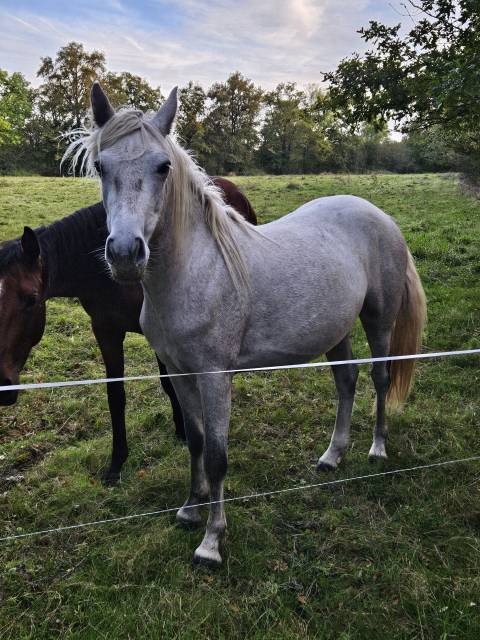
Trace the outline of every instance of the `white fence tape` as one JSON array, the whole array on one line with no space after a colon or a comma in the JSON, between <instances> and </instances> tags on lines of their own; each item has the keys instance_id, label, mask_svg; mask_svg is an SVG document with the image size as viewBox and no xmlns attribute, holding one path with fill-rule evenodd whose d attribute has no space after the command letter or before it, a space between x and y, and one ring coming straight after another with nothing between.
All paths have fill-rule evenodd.
<instances>
[{"instance_id":1,"label":"white fence tape","mask_svg":"<svg viewBox=\"0 0 480 640\"><path fill-rule=\"evenodd\" d=\"M417 354L355 359L347 360L314 362L299 364L219 370L183 373L159 374L129 376L114 378L102 378L39 383L28 383L4 386L0 386L0 391L16 391L32 389L41 389L87 385L117 382L126 382L144 380L152 380L162 378L219 374L228 374L271 371L282 370L315 368L337 366L348 364L355 364L359 365L380 362L419 359L431 359L444 357L480 354L480 348L474 349L439 352L432 352Z\"/></svg>"}]
</instances>

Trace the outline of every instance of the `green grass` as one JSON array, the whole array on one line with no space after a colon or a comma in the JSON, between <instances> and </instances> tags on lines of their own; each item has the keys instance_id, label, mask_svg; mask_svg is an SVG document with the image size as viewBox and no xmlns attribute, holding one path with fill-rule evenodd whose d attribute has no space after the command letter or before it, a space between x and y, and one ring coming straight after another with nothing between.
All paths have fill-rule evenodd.
<instances>
[{"instance_id":1,"label":"green grass","mask_svg":"<svg viewBox=\"0 0 480 640\"><path fill-rule=\"evenodd\" d=\"M327 639L442 638L477 639L480 620L480 465L473 463L359 482L229 505L224 568L212 574L192 568L191 558L202 532L177 529L173 514L0 544L0 638L316 638ZM86 387L26 392L17 406L0 409L0 536L179 505L185 497L188 483L188 454L174 439L168 403L155 382L128 383L128 432L131 453L118 488L104 488L99 481L110 450L109 416L103 387ZM365 197L396 217L415 256L429 301L429 326L424 340L428 350L480 347L480 203L460 194L454 176L323 176L245 177L236 180L251 199L262 222L272 220L311 198L348 192ZM305 370L236 377L226 495L237 495L319 481L313 463L327 446L335 416L334 385L327 371ZM479 454L479 359L465 357L420 362L415 389L403 413L390 419L389 462L372 467L366 463L373 423L371 410L373 393L366 366L361 369L350 450L335 478L411 466ZM83 311L75 301L50 301L46 336L30 357L23 381L103 376L102 363ZM3 177L0 181L0 240L19 235L24 225L46 223L98 199L98 185L86 180ZM155 372L155 362L144 340L138 336L127 337L127 374ZM355 355L368 354L364 336L359 329L354 334Z\"/></svg>"}]
</instances>

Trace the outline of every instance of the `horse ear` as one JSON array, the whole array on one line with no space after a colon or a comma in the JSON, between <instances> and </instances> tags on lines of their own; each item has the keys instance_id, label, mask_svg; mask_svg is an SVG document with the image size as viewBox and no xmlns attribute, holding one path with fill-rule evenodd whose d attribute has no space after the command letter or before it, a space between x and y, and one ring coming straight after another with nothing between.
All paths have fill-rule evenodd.
<instances>
[{"instance_id":1,"label":"horse ear","mask_svg":"<svg viewBox=\"0 0 480 640\"><path fill-rule=\"evenodd\" d=\"M114 114L114 110L109 101L99 82L95 81L91 90L91 102L93 117L96 124L101 127L107 123Z\"/></svg>"},{"instance_id":2,"label":"horse ear","mask_svg":"<svg viewBox=\"0 0 480 640\"><path fill-rule=\"evenodd\" d=\"M24 257L26 261L29 265L33 265L37 263L40 256L40 247L37 236L34 230L29 227L25 226L24 228L24 232L21 238L21 245Z\"/></svg>"},{"instance_id":3,"label":"horse ear","mask_svg":"<svg viewBox=\"0 0 480 640\"><path fill-rule=\"evenodd\" d=\"M177 92L179 87L175 87L170 93L167 99L152 120L160 130L163 136L168 135L171 131L172 126L176 115L178 105Z\"/></svg>"}]
</instances>

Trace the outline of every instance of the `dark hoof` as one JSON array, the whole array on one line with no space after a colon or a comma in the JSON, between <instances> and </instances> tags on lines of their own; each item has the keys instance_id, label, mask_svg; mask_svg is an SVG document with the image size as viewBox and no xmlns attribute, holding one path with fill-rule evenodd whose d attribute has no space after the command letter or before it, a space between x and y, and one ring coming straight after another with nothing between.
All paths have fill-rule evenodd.
<instances>
[{"instance_id":1,"label":"dark hoof","mask_svg":"<svg viewBox=\"0 0 480 640\"><path fill-rule=\"evenodd\" d=\"M119 472L113 472L109 470L102 475L102 479L101 480L103 485L106 486L113 486L118 485L121 479L121 473Z\"/></svg>"},{"instance_id":2,"label":"dark hoof","mask_svg":"<svg viewBox=\"0 0 480 640\"><path fill-rule=\"evenodd\" d=\"M316 471L319 472L329 472L336 471L337 467L328 463L320 461L319 461L316 466Z\"/></svg>"},{"instance_id":3,"label":"dark hoof","mask_svg":"<svg viewBox=\"0 0 480 640\"><path fill-rule=\"evenodd\" d=\"M222 565L222 560L219 554L211 555L205 555L195 552L193 559L193 565L198 568L201 568L209 570L215 570L219 569Z\"/></svg>"},{"instance_id":4,"label":"dark hoof","mask_svg":"<svg viewBox=\"0 0 480 640\"><path fill-rule=\"evenodd\" d=\"M198 521L199 522L192 520L193 521L182 520L176 519L175 523L178 528L187 531L191 531L198 530L199 527L203 524L202 520Z\"/></svg>"},{"instance_id":5,"label":"dark hoof","mask_svg":"<svg viewBox=\"0 0 480 640\"><path fill-rule=\"evenodd\" d=\"M191 509L185 509L181 508L176 515L176 522L177 526L181 527L188 530L192 530L198 528L202 523L202 518L198 515L193 516Z\"/></svg>"}]
</instances>

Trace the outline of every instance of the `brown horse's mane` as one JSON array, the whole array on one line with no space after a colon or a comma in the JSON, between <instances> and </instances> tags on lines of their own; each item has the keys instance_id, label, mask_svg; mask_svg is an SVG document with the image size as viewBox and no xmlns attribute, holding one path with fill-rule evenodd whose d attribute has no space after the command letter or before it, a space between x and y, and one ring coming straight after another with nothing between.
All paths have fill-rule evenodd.
<instances>
[{"instance_id":1,"label":"brown horse's mane","mask_svg":"<svg viewBox=\"0 0 480 640\"><path fill-rule=\"evenodd\" d=\"M106 226L105 211L102 203L98 203L90 207L83 208L49 225L40 226L35 230L41 249L43 261L50 281L60 276L68 279L70 272L77 273L81 267L78 263L78 254L85 254L91 256L92 262L98 263L98 257L94 255L97 249L101 249L107 234ZM22 258L22 252L20 238L0 243L0 274L4 273Z\"/></svg>"},{"instance_id":2,"label":"brown horse's mane","mask_svg":"<svg viewBox=\"0 0 480 640\"><path fill-rule=\"evenodd\" d=\"M6 241L0 244L0 275L5 272L14 264L20 260L21 256L21 248L19 239L12 240Z\"/></svg>"}]
</instances>

